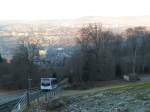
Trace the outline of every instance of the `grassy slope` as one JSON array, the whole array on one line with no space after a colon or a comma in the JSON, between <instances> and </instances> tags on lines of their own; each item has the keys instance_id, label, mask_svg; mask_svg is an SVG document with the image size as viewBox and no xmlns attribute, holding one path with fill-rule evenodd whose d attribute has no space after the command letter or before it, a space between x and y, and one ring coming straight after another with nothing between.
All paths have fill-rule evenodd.
<instances>
[{"instance_id":1,"label":"grassy slope","mask_svg":"<svg viewBox=\"0 0 150 112\"><path fill-rule=\"evenodd\" d=\"M85 108L90 107L90 109L91 109L90 105L95 106L94 101L100 102L102 101L106 103L101 105L101 107L105 108L110 107L108 103L110 103L112 107L110 108L113 108L112 104L113 105L118 105L122 104L126 106L125 107L129 109L129 112L149 112L150 108L149 109L150 99L150 82L144 82L140 83L138 82L136 83L132 83L120 85L111 86L107 87L99 88L99 87L88 90L75 90L65 91L59 95L60 99L65 101L69 101L69 103L68 102L65 104L70 105L74 105L74 104L79 106L84 109ZM70 103L70 101L72 98L73 97L78 99L77 103L75 100L75 103L73 102ZM124 97L130 100L128 102L128 100L124 102L125 99L119 99L123 97ZM148 101L148 106L144 106L143 104L146 104ZM93 103L91 102L92 101L88 102L89 100L94 100ZM95 100L94 98L96 95L96 99ZM80 106L82 105L84 105L85 106ZM57 109L55 109L58 110L58 106ZM103 94L102 96L100 95ZM98 108L100 107L99 105ZM53 109L55 110L54 108Z\"/></svg>"},{"instance_id":2,"label":"grassy slope","mask_svg":"<svg viewBox=\"0 0 150 112\"><path fill-rule=\"evenodd\" d=\"M122 84L118 85L114 85L105 87L96 87L91 89L85 90L67 90L63 92L58 95L60 97L66 97L79 95L92 94L106 90L113 90L115 91L119 90L117 91L122 90L137 89L141 88L142 89L146 88L144 89L150 89L150 82L132 82L130 83Z\"/></svg>"},{"instance_id":3,"label":"grassy slope","mask_svg":"<svg viewBox=\"0 0 150 112\"><path fill-rule=\"evenodd\" d=\"M130 111L128 112L150 112L149 110L147 111L143 106L140 111L136 111L140 109L138 109L139 107L137 106L143 104L143 101L145 104L145 101L150 101L150 82L136 82L132 83L129 83L117 85L114 85L106 87L98 87L87 90L65 90L60 93L57 94L57 99L51 104L48 105L52 106L48 108L50 112L60 112L60 110L62 110L66 108L68 108L69 105L75 105L82 106L79 108L85 108L90 107L90 109L94 108L89 106L93 105L95 106L94 101L96 101L99 103L104 102L107 104L103 104L97 108L102 107L104 108L111 107L106 103L115 104L131 105ZM118 99L120 99L120 97L131 98L130 102L126 101L125 103ZM134 107L135 105L132 103L136 103L137 102L136 107ZM83 106L82 105L84 104L88 104L90 105ZM27 112L29 112L29 110L24 111ZM135 99L132 101L133 97ZM136 108L137 108L137 110L135 109ZM64 110L63 112L65 112ZM104 110L103 112L105 112ZM91 100L93 101L90 101ZM128 103L130 104L127 104Z\"/></svg>"}]
</instances>

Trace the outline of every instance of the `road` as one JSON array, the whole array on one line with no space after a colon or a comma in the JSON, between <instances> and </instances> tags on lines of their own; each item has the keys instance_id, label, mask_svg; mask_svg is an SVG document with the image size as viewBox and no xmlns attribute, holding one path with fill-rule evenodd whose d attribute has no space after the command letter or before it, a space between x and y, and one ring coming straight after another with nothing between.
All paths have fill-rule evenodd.
<instances>
[{"instance_id":1,"label":"road","mask_svg":"<svg viewBox=\"0 0 150 112\"><path fill-rule=\"evenodd\" d=\"M20 90L16 91L0 91L0 105L8 102L18 98L22 95L24 94L25 90Z\"/></svg>"}]
</instances>

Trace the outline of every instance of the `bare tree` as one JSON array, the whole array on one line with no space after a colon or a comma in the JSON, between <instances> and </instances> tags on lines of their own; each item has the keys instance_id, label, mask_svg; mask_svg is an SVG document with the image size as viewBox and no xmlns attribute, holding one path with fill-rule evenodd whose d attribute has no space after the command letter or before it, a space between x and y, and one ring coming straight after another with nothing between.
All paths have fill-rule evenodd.
<instances>
[{"instance_id":1,"label":"bare tree","mask_svg":"<svg viewBox=\"0 0 150 112\"><path fill-rule=\"evenodd\" d=\"M141 39L144 37L144 33L145 29L144 27L137 27L133 28L129 28L126 30L127 42L131 55L132 65L132 73L134 73L135 75L136 71L137 57L137 53L141 43Z\"/></svg>"},{"instance_id":2,"label":"bare tree","mask_svg":"<svg viewBox=\"0 0 150 112\"><path fill-rule=\"evenodd\" d=\"M82 75L87 78L83 78L86 80L99 80L110 79L114 77L114 70L113 68L115 63L114 63L113 59L112 48L114 41L115 38L113 37L115 36L111 31L105 30L101 24L91 24L82 28L80 31L81 36L80 37L78 40L78 42L81 47L82 60L84 60L83 69L83 73ZM108 69L110 70L108 73ZM109 73L110 72L112 73Z\"/></svg>"}]
</instances>

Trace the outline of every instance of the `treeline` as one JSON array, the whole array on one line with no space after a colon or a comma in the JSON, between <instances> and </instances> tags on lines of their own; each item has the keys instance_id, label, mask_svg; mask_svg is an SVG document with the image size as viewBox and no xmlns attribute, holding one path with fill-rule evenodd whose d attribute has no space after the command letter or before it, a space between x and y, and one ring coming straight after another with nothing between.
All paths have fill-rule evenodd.
<instances>
[{"instance_id":1,"label":"treeline","mask_svg":"<svg viewBox=\"0 0 150 112\"><path fill-rule=\"evenodd\" d=\"M80 38L77 39L77 43L79 47L79 49L68 61L65 67L65 73L68 74L69 80L71 83L76 84L91 81L110 80L123 77L123 75L149 73L150 71L150 31L148 31L145 27L141 27L129 28L120 34L118 34L114 33L110 30L105 29L102 25L96 24L91 24L84 27L80 30Z\"/></svg>"},{"instance_id":2,"label":"treeline","mask_svg":"<svg viewBox=\"0 0 150 112\"><path fill-rule=\"evenodd\" d=\"M27 79L30 78L32 79L32 87L39 87L40 82L40 78L45 76L50 78L49 74L53 73L57 74L57 78L69 77L69 82L74 85L76 85L92 81L112 80L117 78L121 78L125 75L150 73L150 31L145 28L146 27L141 27L129 28L123 32L119 34L113 32L105 28L99 24L90 24L80 29L79 34L80 32L80 37L75 41L77 42L76 49L74 53L69 59L65 59L65 64L63 68L57 67L59 68L53 68L50 64L45 68L41 67L34 63L32 59L34 54L36 54L38 50L34 50L36 46L29 46L30 50L24 46L20 46L18 50L15 53L10 63L6 63L8 62L0 56L0 88L17 89L27 88ZM31 60L28 58L31 57Z\"/></svg>"},{"instance_id":3,"label":"treeline","mask_svg":"<svg viewBox=\"0 0 150 112\"><path fill-rule=\"evenodd\" d=\"M27 84L28 78L32 79L32 87L40 87L40 78L46 74L46 75L48 74L48 70L40 67L38 65L34 64L32 60L29 59L29 52L25 46L21 45L16 51L11 61L9 62L8 62L0 56L0 88L5 89L23 89L27 88Z\"/></svg>"}]
</instances>

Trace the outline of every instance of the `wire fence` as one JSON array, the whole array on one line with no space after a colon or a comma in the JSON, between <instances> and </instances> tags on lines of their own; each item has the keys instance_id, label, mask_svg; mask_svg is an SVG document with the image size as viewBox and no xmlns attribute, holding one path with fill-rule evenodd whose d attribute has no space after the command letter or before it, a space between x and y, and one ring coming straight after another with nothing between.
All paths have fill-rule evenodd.
<instances>
[{"instance_id":1,"label":"wire fence","mask_svg":"<svg viewBox=\"0 0 150 112\"><path fill-rule=\"evenodd\" d=\"M26 93L23 95L22 96L17 103L13 108L11 112L22 112L26 106L27 102L27 98Z\"/></svg>"},{"instance_id":2,"label":"wire fence","mask_svg":"<svg viewBox=\"0 0 150 112\"><path fill-rule=\"evenodd\" d=\"M27 108L28 105L26 104L28 104L27 91L21 96L22 97L16 98L15 99L10 101L3 104L0 104L0 112L23 112L24 109ZM62 86L66 80L61 81L59 84L58 82L58 87L48 92L41 92L43 91L36 89L38 88L35 88L31 90L30 89L29 100L30 102L34 102L36 100L38 103L39 101L39 100L44 98L45 100L49 99L49 100L55 96L57 94L62 92Z\"/></svg>"},{"instance_id":3,"label":"wire fence","mask_svg":"<svg viewBox=\"0 0 150 112\"><path fill-rule=\"evenodd\" d=\"M61 89L59 88L55 88L57 89L54 89L48 92L42 92L41 90L35 91L37 92L30 93L29 97L30 95L29 99L30 103L36 100L39 101L40 98L44 98L46 100L51 97L55 96L58 92L60 92ZM28 101L27 96L27 92L25 92L24 95L21 96L21 97L16 104L12 109L11 112L23 112L24 109L27 108L28 105L26 104L28 104L27 99Z\"/></svg>"}]
</instances>

